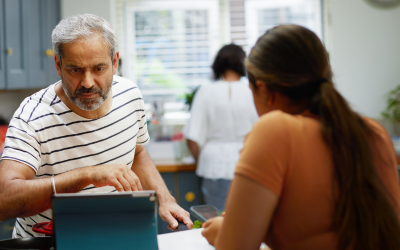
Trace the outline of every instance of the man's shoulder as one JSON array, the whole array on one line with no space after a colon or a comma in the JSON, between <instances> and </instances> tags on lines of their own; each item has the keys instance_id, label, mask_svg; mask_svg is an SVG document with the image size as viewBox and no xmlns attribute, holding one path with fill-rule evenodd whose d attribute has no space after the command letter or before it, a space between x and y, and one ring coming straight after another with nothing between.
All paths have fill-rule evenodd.
<instances>
[{"instance_id":1,"label":"man's shoulder","mask_svg":"<svg viewBox=\"0 0 400 250\"><path fill-rule=\"evenodd\" d=\"M53 109L53 105L56 104L58 99L54 91L54 83L48 87L40 90L32 95L25 98L21 103L19 107L14 114L14 117L17 117L28 122L44 112L45 113L49 113Z\"/></svg>"},{"instance_id":2,"label":"man's shoulder","mask_svg":"<svg viewBox=\"0 0 400 250\"><path fill-rule=\"evenodd\" d=\"M136 98L142 98L142 95L136 83L135 83L131 80L126 78L114 75L113 78L113 96L115 97L124 94L125 97Z\"/></svg>"},{"instance_id":3,"label":"man's shoulder","mask_svg":"<svg viewBox=\"0 0 400 250\"><path fill-rule=\"evenodd\" d=\"M136 83L135 83L131 80L130 79L115 75L113 77L113 86L120 86L122 85L127 87L130 86L135 86L137 87Z\"/></svg>"}]
</instances>

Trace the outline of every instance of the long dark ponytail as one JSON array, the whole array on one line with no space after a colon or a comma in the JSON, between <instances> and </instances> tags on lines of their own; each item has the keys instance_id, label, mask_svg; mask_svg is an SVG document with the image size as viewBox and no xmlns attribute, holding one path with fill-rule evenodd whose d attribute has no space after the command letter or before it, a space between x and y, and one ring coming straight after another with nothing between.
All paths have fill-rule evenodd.
<instances>
[{"instance_id":1,"label":"long dark ponytail","mask_svg":"<svg viewBox=\"0 0 400 250\"><path fill-rule=\"evenodd\" d=\"M321 127L324 139L331 146L334 163L338 189L334 218L334 226L338 233L338 249L344 249L351 247L356 250L391 249L400 249L400 223L384 186L378 175L373 162L373 146L371 142L374 132L369 128L361 117L351 109L346 101L337 91L334 86L327 52L318 37L311 31L303 27L295 25L281 25L270 30L259 39L253 48L246 62L250 82L256 87L255 81L259 79L264 81L270 91L277 91L289 97L296 104L304 107L320 117Z\"/></svg>"}]
</instances>

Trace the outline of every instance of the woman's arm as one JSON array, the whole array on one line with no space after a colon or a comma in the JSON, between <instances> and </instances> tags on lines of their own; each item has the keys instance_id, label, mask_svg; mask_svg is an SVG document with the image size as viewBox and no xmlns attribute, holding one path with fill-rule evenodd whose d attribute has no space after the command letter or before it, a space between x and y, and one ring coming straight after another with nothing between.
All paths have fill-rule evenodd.
<instances>
[{"instance_id":1,"label":"woman's arm","mask_svg":"<svg viewBox=\"0 0 400 250\"><path fill-rule=\"evenodd\" d=\"M274 212L280 198L272 191L258 183L246 177L240 175L236 175L232 182L227 201L225 218L222 220L219 218L207 221L204 226L203 234L211 244L216 246L216 249L259 249L261 243L264 239L269 228Z\"/></svg>"},{"instance_id":2,"label":"woman's arm","mask_svg":"<svg viewBox=\"0 0 400 250\"><path fill-rule=\"evenodd\" d=\"M197 161L200 153L200 148L196 142L191 140L187 139L187 144L190 151L194 159Z\"/></svg>"}]
</instances>

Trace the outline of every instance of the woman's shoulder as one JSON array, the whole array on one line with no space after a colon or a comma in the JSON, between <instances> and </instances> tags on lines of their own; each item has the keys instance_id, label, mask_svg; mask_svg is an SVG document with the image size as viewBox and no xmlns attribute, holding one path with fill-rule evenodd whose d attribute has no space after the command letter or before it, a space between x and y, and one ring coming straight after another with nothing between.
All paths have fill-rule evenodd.
<instances>
[{"instance_id":1,"label":"woman's shoulder","mask_svg":"<svg viewBox=\"0 0 400 250\"><path fill-rule=\"evenodd\" d=\"M299 116L292 115L279 110L275 110L267 113L261 116L257 122L258 124L267 125L270 127L272 126L281 127L286 127L284 128L295 126L300 123L301 123L301 120Z\"/></svg>"},{"instance_id":2,"label":"woman's shoulder","mask_svg":"<svg viewBox=\"0 0 400 250\"><path fill-rule=\"evenodd\" d=\"M380 123L373 119L368 117L362 117L363 121L367 124L366 125L370 127L374 132L387 134L387 132L383 126Z\"/></svg>"},{"instance_id":3,"label":"woman's shoulder","mask_svg":"<svg viewBox=\"0 0 400 250\"><path fill-rule=\"evenodd\" d=\"M255 124L253 128L253 131L255 131L259 132L264 131L264 133L282 134L286 134L295 127L298 122L298 119L294 116L292 115L279 110L274 110L276 111L271 111L261 116Z\"/></svg>"},{"instance_id":4,"label":"woman's shoulder","mask_svg":"<svg viewBox=\"0 0 400 250\"><path fill-rule=\"evenodd\" d=\"M266 134L275 134L279 137L284 137L291 140L300 136L303 134L314 134L319 133L320 129L320 125L319 120L314 118L302 115L294 115L278 110L272 111L259 117L252 130L257 132L255 133Z\"/></svg>"},{"instance_id":5,"label":"woman's shoulder","mask_svg":"<svg viewBox=\"0 0 400 250\"><path fill-rule=\"evenodd\" d=\"M373 119L368 117L362 117L362 118L368 127L372 130L373 134L373 138L375 142L376 143L380 144L381 143L385 143L391 145L392 143L391 138L389 134L386 130L380 123Z\"/></svg>"}]
</instances>

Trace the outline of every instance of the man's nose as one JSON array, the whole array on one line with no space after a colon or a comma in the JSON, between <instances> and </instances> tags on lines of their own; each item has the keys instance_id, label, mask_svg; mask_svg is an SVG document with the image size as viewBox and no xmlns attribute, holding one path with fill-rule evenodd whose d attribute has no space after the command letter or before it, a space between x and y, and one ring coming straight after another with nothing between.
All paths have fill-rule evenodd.
<instances>
[{"instance_id":1,"label":"man's nose","mask_svg":"<svg viewBox=\"0 0 400 250\"><path fill-rule=\"evenodd\" d=\"M93 75L92 76L91 72L85 72L85 73L81 82L81 86L86 88L90 88L95 85L95 83Z\"/></svg>"}]
</instances>

